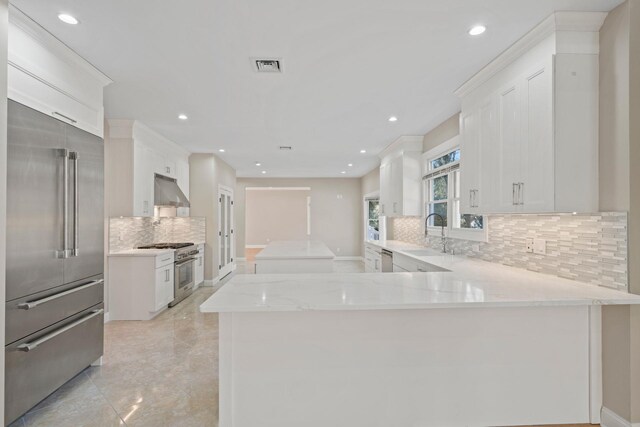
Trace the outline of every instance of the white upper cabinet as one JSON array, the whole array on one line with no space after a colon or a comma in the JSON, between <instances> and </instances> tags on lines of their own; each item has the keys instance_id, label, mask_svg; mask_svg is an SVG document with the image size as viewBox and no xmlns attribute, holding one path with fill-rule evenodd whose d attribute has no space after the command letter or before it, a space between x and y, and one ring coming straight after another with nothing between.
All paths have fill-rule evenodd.
<instances>
[{"instance_id":1,"label":"white upper cabinet","mask_svg":"<svg viewBox=\"0 0 640 427\"><path fill-rule=\"evenodd\" d=\"M107 191L109 199L109 216L154 216L155 174L176 178L178 185L185 195L189 198L189 152L176 144L168 140L137 121L125 120L108 120L107 136L105 140L106 152L106 171ZM189 208L177 208L176 215L181 216L189 216Z\"/></svg>"},{"instance_id":2,"label":"white upper cabinet","mask_svg":"<svg viewBox=\"0 0 640 427\"><path fill-rule=\"evenodd\" d=\"M421 167L422 137L410 136L402 136L381 153L380 180L380 212L382 216L422 216L421 201Z\"/></svg>"},{"instance_id":3,"label":"white upper cabinet","mask_svg":"<svg viewBox=\"0 0 640 427\"><path fill-rule=\"evenodd\" d=\"M456 91L462 100L461 127L461 203L465 213L544 212L592 212L598 210L598 32L607 13L595 12L556 12L488 65Z\"/></svg>"},{"instance_id":4,"label":"white upper cabinet","mask_svg":"<svg viewBox=\"0 0 640 427\"><path fill-rule=\"evenodd\" d=\"M8 48L8 98L103 138L104 117L103 98L103 89L111 80L16 8L10 6L9 21Z\"/></svg>"}]
</instances>

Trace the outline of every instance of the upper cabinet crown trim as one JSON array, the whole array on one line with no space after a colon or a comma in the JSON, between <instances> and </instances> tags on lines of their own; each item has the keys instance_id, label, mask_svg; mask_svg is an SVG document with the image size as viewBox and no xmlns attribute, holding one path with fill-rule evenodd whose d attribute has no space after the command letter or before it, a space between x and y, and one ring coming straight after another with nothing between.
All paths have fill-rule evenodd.
<instances>
[{"instance_id":1,"label":"upper cabinet crown trim","mask_svg":"<svg viewBox=\"0 0 640 427\"><path fill-rule=\"evenodd\" d=\"M508 66L525 53L548 37L557 32L574 32L593 33L599 31L608 13L604 12L587 12L557 11L552 14L508 48L456 90L455 94L459 97L464 97L487 81L493 76ZM598 38L594 37L592 43L597 44L593 48L594 53L598 53Z\"/></svg>"},{"instance_id":2,"label":"upper cabinet crown trim","mask_svg":"<svg viewBox=\"0 0 640 427\"><path fill-rule=\"evenodd\" d=\"M405 151L415 151L422 152L423 144L423 136L401 136L392 143L379 154L379 158L383 159L393 154L399 154Z\"/></svg>"},{"instance_id":3,"label":"upper cabinet crown trim","mask_svg":"<svg viewBox=\"0 0 640 427\"><path fill-rule=\"evenodd\" d=\"M48 49L55 52L58 56L73 64L78 66L98 80L104 87L114 82L106 75L89 62L83 58L61 41L13 5L9 5L9 22L19 28L37 42Z\"/></svg>"}]
</instances>

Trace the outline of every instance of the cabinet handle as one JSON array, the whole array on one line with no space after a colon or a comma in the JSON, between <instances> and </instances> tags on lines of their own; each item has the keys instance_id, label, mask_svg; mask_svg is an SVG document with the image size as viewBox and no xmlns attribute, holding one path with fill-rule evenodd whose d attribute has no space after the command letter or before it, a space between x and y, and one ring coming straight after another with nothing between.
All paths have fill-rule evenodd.
<instances>
[{"instance_id":1,"label":"cabinet handle","mask_svg":"<svg viewBox=\"0 0 640 427\"><path fill-rule=\"evenodd\" d=\"M478 199L477 195L478 197L479 190L476 189L474 192L474 207L478 208L479 206Z\"/></svg>"},{"instance_id":2,"label":"cabinet handle","mask_svg":"<svg viewBox=\"0 0 640 427\"><path fill-rule=\"evenodd\" d=\"M384 216L385 210L385 205L383 204L381 204L381 212Z\"/></svg>"},{"instance_id":3,"label":"cabinet handle","mask_svg":"<svg viewBox=\"0 0 640 427\"><path fill-rule=\"evenodd\" d=\"M165 167L165 169L166 173L170 173L170 167L166 166L168 167Z\"/></svg>"},{"instance_id":4,"label":"cabinet handle","mask_svg":"<svg viewBox=\"0 0 640 427\"><path fill-rule=\"evenodd\" d=\"M393 205L393 212L396 213L397 213L396 208L397 202L394 202Z\"/></svg>"},{"instance_id":5,"label":"cabinet handle","mask_svg":"<svg viewBox=\"0 0 640 427\"><path fill-rule=\"evenodd\" d=\"M376 259L374 260L375 262L375 270L378 270L378 261L380 260Z\"/></svg>"},{"instance_id":6,"label":"cabinet handle","mask_svg":"<svg viewBox=\"0 0 640 427\"><path fill-rule=\"evenodd\" d=\"M470 208L473 207L473 190L469 190L469 206Z\"/></svg>"},{"instance_id":7,"label":"cabinet handle","mask_svg":"<svg viewBox=\"0 0 640 427\"><path fill-rule=\"evenodd\" d=\"M55 110L52 114L52 115L56 115L65 119L74 124L78 122L70 117L60 113L56 111Z\"/></svg>"},{"instance_id":8,"label":"cabinet handle","mask_svg":"<svg viewBox=\"0 0 640 427\"><path fill-rule=\"evenodd\" d=\"M520 182L522 183L518 183L518 195L519 203L520 205L524 205L524 183Z\"/></svg>"},{"instance_id":9,"label":"cabinet handle","mask_svg":"<svg viewBox=\"0 0 640 427\"><path fill-rule=\"evenodd\" d=\"M168 282L169 280L169 273L170 273L168 269L166 270L165 271L165 282Z\"/></svg>"},{"instance_id":10,"label":"cabinet handle","mask_svg":"<svg viewBox=\"0 0 640 427\"><path fill-rule=\"evenodd\" d=\"M518 190L517 189L518 185L517 183L513 183L512 186L512 203L513 205L517 205L518 203L517 195L516 194Z\"/></svg>"}]
</instances>

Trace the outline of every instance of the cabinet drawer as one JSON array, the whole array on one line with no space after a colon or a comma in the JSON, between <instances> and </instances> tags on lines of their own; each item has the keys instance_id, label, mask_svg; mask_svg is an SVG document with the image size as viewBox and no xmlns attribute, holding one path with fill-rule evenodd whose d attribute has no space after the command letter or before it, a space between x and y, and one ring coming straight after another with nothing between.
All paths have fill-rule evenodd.
<instances>
[{"instance_id":1,"label":"cabinet drawer","mask_svg":"<svg viewBox=\"0 0 640 427\"><path fill-rule=\"evenodd\" d=\"M174 256L173 252L168 254L164 254L157 257L156 258L156 268L160 268L166 265L171 264L174 262Z\"/></svg>"},{"instance_id":2,"label":"cabinet drawer","mask_svg":"<svg viewBox=\"0 0 640 427\"><path fill-rule=\"evenodd\" d=\"M101 303L74 316L5 347L6 372L5 387L10 393L10 397L6 399L5 414L5 423L10 423L103 355L103 307Z\"/></svg>"},{"instance_id":3,"label":"cabinet drawer","mask_svg":"<svg viewBox=\"0 0 640 427\"><path fill-rule=\"evenodd\" d=\"M8 344L44 328L49 325L69 317L82 310L103 302L103 283L102 276L98 276L77 282L72 285L53 289L17 299L6 303L6 333L5 344Z\"/></svg>"}]
</instances>

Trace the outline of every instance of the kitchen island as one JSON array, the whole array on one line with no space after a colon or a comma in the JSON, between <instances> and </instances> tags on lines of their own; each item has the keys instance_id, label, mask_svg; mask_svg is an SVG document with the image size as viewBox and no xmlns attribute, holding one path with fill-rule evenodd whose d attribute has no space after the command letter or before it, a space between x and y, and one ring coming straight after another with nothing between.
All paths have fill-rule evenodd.
<instances>
[{"instance_id":1,"label":"kitchen island","mask_svg":"<svg viewBox=\"0 0 640 427\"><path fill-rule=\"evenodd\" d=\"M237 276L200 306L203 312L219 312L220 426L308 427L333 426L490 426L586 423L598 423L601 404L601 304L640 304L640 296L518 269L435 252L418 258L450 272Z\"/></svg>"},{"instance_id":2,"label":"kitchen island","mask_svg":"<svg viewBox=\"0 0 640 427\"><path fill-rule=\"evenodd\" d=\"M310 240L311 241L275 241L270 243L260 252L255 257L255 274L261 274L286 273L329 273L333 272L333 263L336 255L322 242Z\"/></svg>"}]
</instances>

